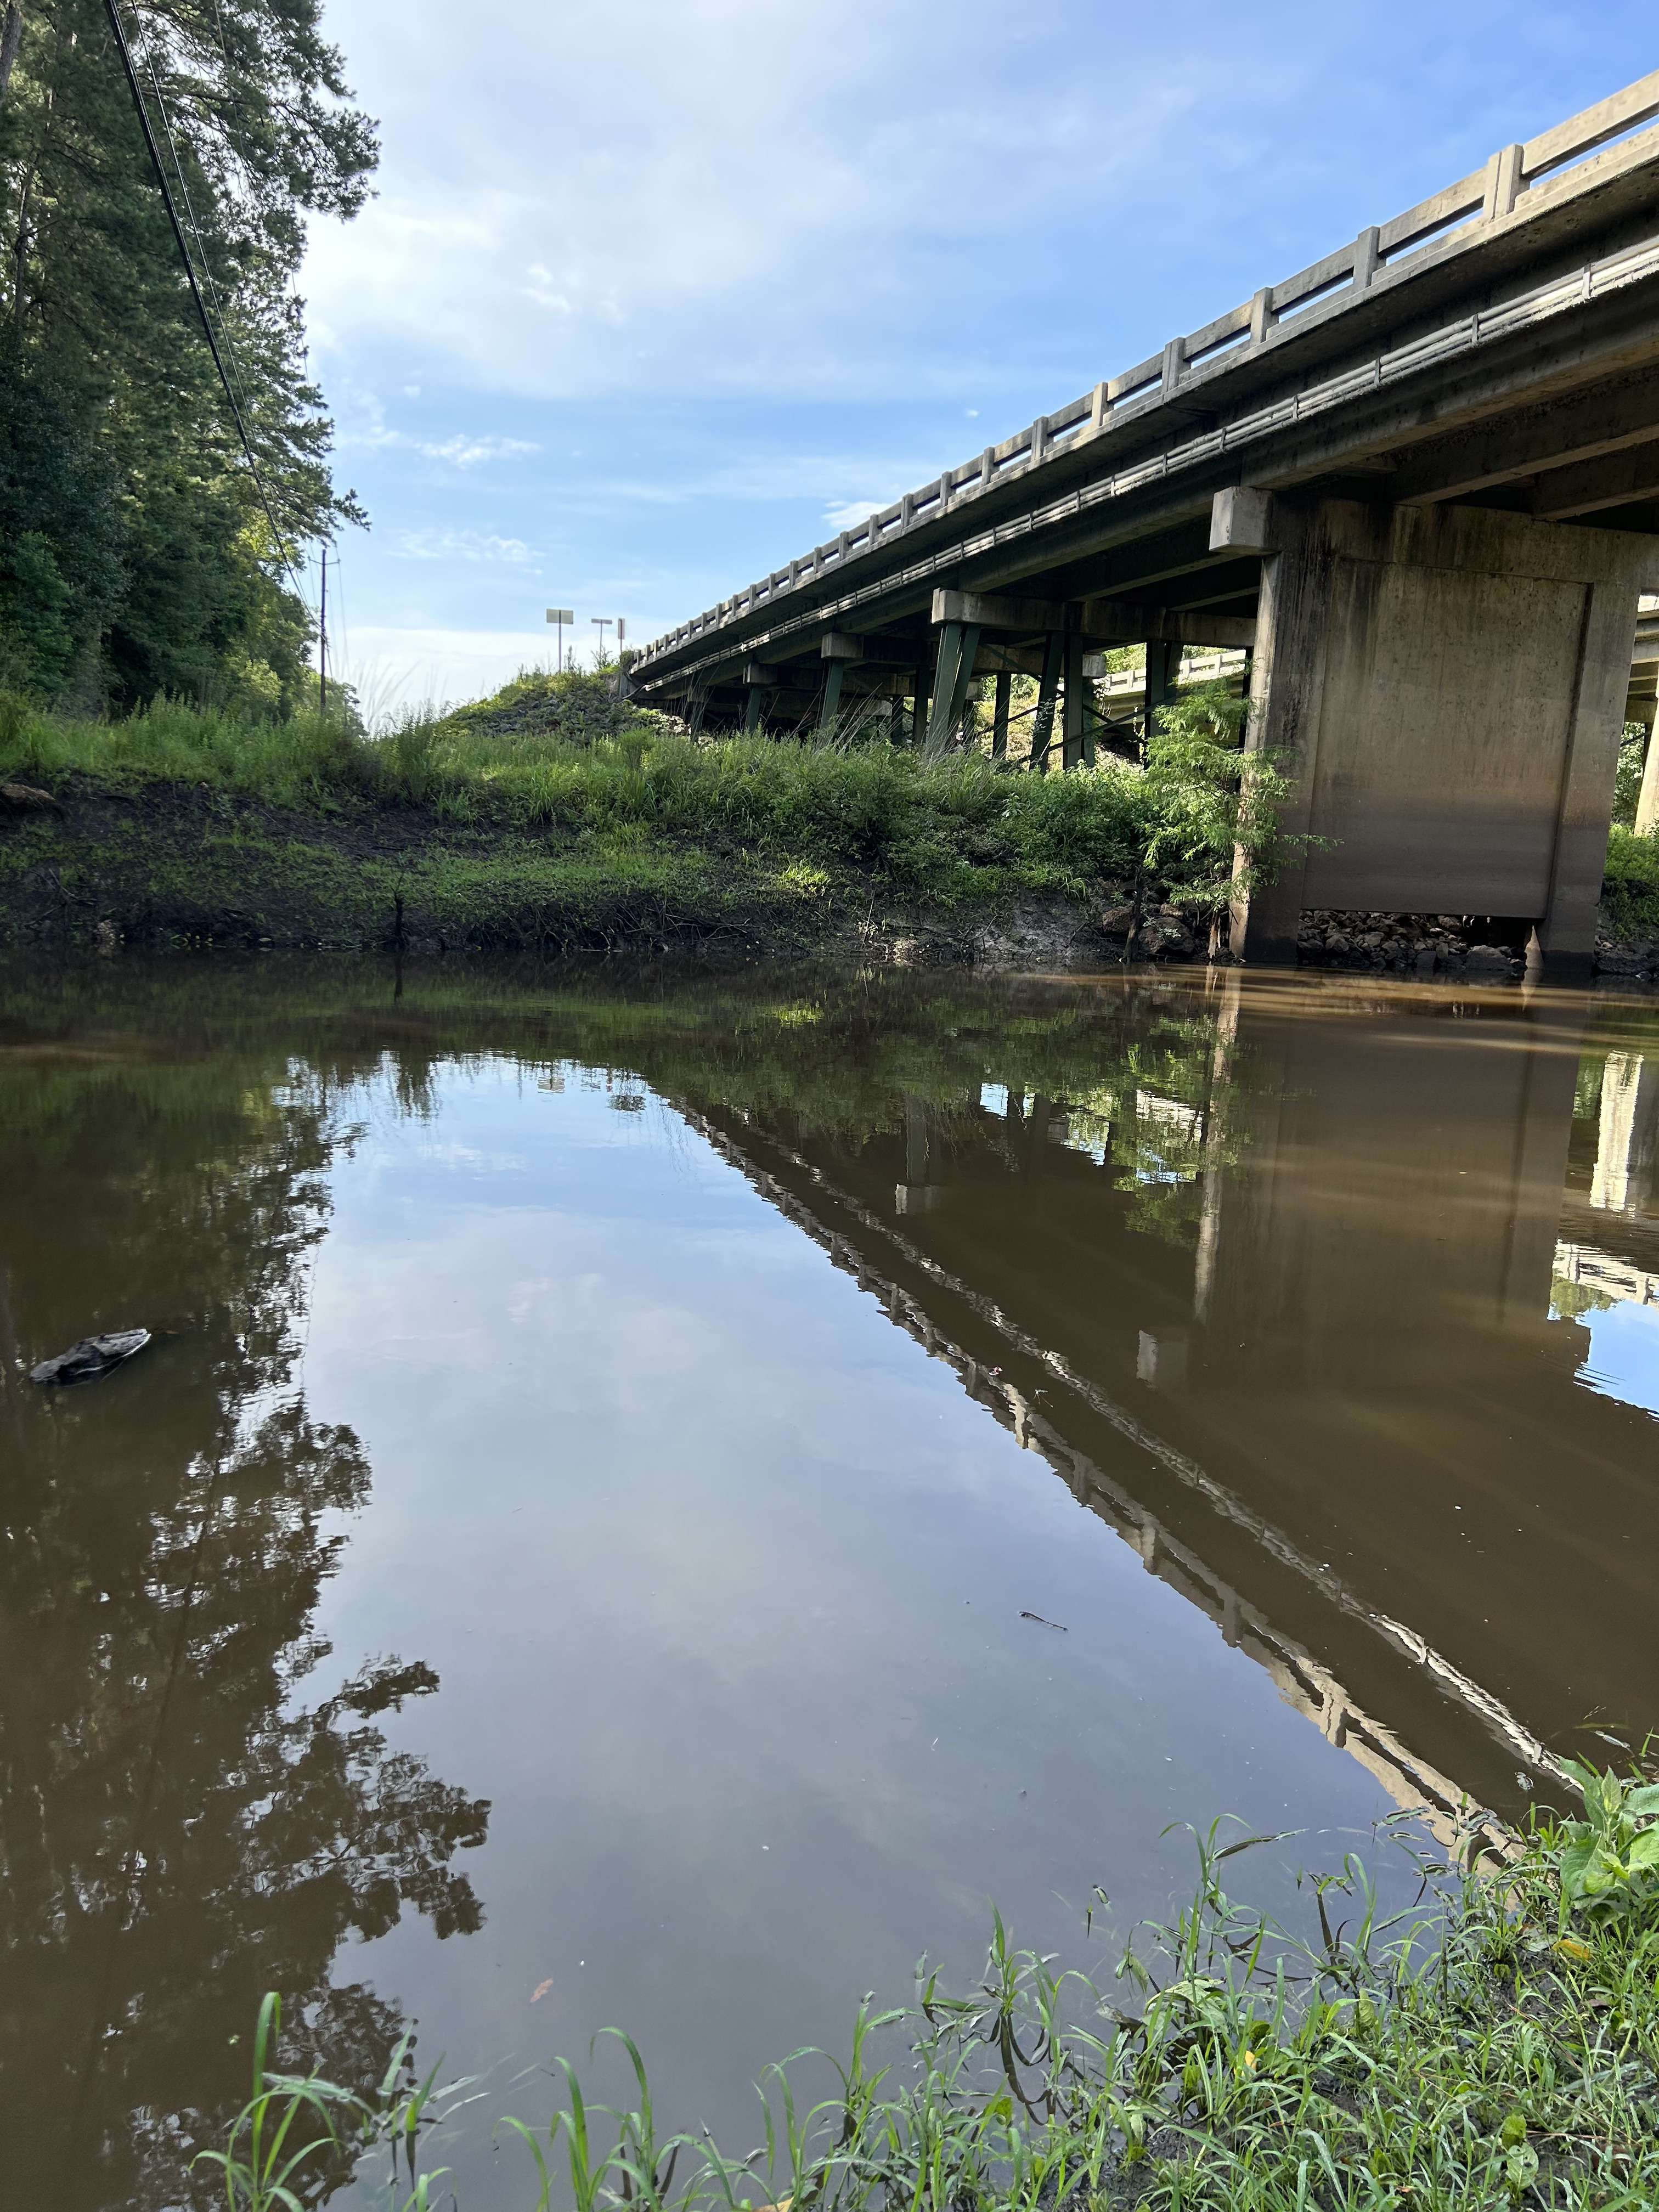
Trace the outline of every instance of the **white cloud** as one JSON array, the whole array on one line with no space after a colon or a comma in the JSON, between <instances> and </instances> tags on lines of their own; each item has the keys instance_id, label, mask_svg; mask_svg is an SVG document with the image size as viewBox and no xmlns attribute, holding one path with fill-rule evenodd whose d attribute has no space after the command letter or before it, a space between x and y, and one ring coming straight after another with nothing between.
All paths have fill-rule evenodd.
<instances>
[{"instance_id":1,"label":"white cloud","mask_svg":"<svg viewBox=\"0 0 1659 2212\"><path fill-rule=\"evenodd\" d=\"M836 533L856 526L882 507L891 503L890 500L854 499L850 501L832 502L824 510L824 520L830 531Z\"/></svg>"},{"instance_id":2,"label":"white cloud","mask_svg":"<svg viewBox=\"0 0 1659 2212\"><path fill-rule=\"evenodd\" d=\"M814 10L776 0L614 0L605 10L531 9L517 0L475 0L465 40L455 42L449 15L416 0L388 40L380 0L334 0L329 18L385 124L386 154L377 198L351 226L318 225L306 275L317 322L349 347L370 337L445 360L479 387L550 397L606 392L775 390L786 375L799 392L852 392L888 386L896 359L914 363L928 323L927 386L949 391L1003 349L1007 330L976 320L971 281L940 318L939 278L1012 252L1027 264L1056 189L1105 208L1138 173L1170 115L1201 100L1204 63L1149 75L1104 125L1086 76L1056 79L1042 58L1036 21L1012 29L999 0L962 0L942 51L935 9L911 0L838 0Z\"/></svg>"},{"instance_id":3,"label":"white cloud","mask_svg":"<svg viewBox=\"0 0 1659 2212\"><path fill-rule=\"evenodd\" d=\"M419 561L462 560L472 562L497 562L517 565L526 565L538 557L526 544L520 539L464 529L447 531L404 531L396 534L392 550L399 557Z\"/></svg>"},{"instance_id":4,"label":"white cloud","mask_svg":"<svg viewBox=\"0 0 1659 2212\"><path fill-rule=\"evenodd\" d=\"M441 442L415 441L416 450L428 459L447 462L463 468L473 466L481 461L532 454L542 450L536 443L509 437L486 435L473 438L458 434Z\"/></svg>"},{"instance_id":5,"label":"white cloud","mask_svg":"<svg viewBox=\"0 0 1659 2212\"><path fill-rule=\"evenodd\" d=\"M620 504L674 505L714 501L741 504L811 501L823 505L827 517L862 518L927 478L928 464L926 459L878 457L854 451L848 453L783 453L736 457L720 467L680 466L672 477L646 475L587 477L580 489L562 495L562 504L569 513ZM878 497L863 495L872 481L886 487ZM835 530L849 526L847 520L835 520ZM939 463L933 461L932 474L938 475Z\"/></svg>"},{"instance_id":6,"label":"white cloud","mask_svg":"<svg viewBox=\"0 0 1659 2212\"><path fill-rule=\"evenodd\" d=\"M980 403L1065 356L1089 356L1075 390L1139 358L1172 328L1190 328L1467 169L1498 143L1556 120L1589 78L1603 91L1640 46L1634 0L1605 0L1602 46L1562 86L1563 11L1479 0L1450 10L1406 0L1386 54L1376 46L1374 11L1273 0L1253 10L1195 0L1162 12L1096 0L618 0L599 8L471 0L463 38L438 0L408 0L390 36L385 0L329 0L329 25L384 132L379 195L352 225L318 224L306 276L314 326L347 349L378 342L493 391L543 397L761 393L804 398L927 394Z\"/></svg>"},{"instance_id":7,"label":"white cloud","mask_svg":"<svg viewBox=\"0 0 1659 2212\"><path fill-rule=\"evenodd\" d=\"M336 441L338 450L405 448L430 460L465 469L487 461L532 455L542 450L535 442L506 435L458 432L441 439L422 438L388 422L386 403L375 392L360 387L349 377L339 379L336 403L338 417ZM420 398L420 385L404 385L402 396L413 400Z\"/></svg>"}]
</instances>

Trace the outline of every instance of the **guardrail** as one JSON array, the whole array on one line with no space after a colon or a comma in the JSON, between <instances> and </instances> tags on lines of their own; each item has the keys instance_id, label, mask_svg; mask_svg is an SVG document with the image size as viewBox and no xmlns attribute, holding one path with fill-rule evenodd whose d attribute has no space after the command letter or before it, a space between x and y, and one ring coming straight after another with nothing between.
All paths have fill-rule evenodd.
<instances>
[{"instance_id":1,"label":"guardrail","mask_svg":"<svg viewBox=\"0 0 1659 2212\"><path fill-rule=\"evenodd\" d=\"M642 648L635 665L643 673L655 659L697 640L950 512L959 499L973 497L1079 447L1170 398L1192 383L1255 358L1283 337L1344 311L1398 276L1418 273L1411 258L1435 248L1467 246L1497 222L1533 219L1585 189L1629 155L1613 143L1646 131L1659 114L1659 70L1527 143L1500 149L1479 169L1274 285L1122 373L1097 384L1091 392L941 476Z\"/></svg>"}]
</instances>

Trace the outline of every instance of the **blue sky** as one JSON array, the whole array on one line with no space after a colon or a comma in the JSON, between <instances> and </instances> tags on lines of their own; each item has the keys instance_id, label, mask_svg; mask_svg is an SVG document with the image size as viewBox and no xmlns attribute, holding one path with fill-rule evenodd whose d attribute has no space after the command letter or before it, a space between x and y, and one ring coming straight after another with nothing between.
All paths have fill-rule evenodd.
<instances>
[{"instance_id":1,"label":"blue sky","mask_svg":"<svg viewBox=\"0 0 1659 2212\"><path fill-rule=\"evenodd\" d=\"M385 140L378 197L353 225L316 227L305 276L313 360L338 426L337 477L365 499L374 527L343 542L332 646L370 703L473 695L550 651L544 606L572 606L585 643L594 616L622 616L641 641L1078 393L1485 161L1659 65L1650 4L1232 4L1016 0L619 0L599 6L518 0L328 0L325 21Z\"/></svg>"}]
</instances>

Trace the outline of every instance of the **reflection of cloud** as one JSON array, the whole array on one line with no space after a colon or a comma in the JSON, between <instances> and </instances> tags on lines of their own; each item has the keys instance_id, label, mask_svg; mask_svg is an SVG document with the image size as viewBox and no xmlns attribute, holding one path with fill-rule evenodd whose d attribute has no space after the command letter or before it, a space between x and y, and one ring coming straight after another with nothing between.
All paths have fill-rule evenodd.
<instances>
[{"instance_id":1,"label":"reflection of cloud","mask_svg":"<svg viewBox=\"0 0 1659 2212\"><path fill-rule=\"evenodd\" d=\"M391 1644L416 1620L446 1691L422 1717L422 1748L489 1783L500 1810L485 1868L495 1948L449 1947L441 2008L426 1982L421 2014L499 2023L550 1978L536 2016L544 2047L569 2048L605 2020L647 2021L665 2063L712 2069L660 2076L663 2106L725 2124L726 2101L748 2095L749 2051L707 2027L782 1992L756 2037L761 2051L845 2025L864 1987L902 1988L920 1943L966 1963L981 1952L990 1895L1017 1913L1022 1940L1077 1939L1075 1899L1105 1868L1132 1914L1162 1901L1172 1868L1147 1834L1195 1802L1235 1804L1265 1827L1288 1799L1360 1820L1385 1808L1371 1780L1279 1704L1273 1685L1109 1532L823 1255L690 1138L669 1154L573 1079L556 1099L532 1087L529 1069L486 1063L440 1073L441 1112L469 1146L522 1152L529 1169L500 1182L430 1174L385 1121L335 1182L333 1224L319 1258L307 1383L319 1402L345 1402L375 1443L379 1497L327 1589L323 1629L368 1621ZM1019 1623L1025 1607L1073 1625L1065 1640ZM501 1958L520 1960L503 2005Z\"/></svg>"}]
</instances>

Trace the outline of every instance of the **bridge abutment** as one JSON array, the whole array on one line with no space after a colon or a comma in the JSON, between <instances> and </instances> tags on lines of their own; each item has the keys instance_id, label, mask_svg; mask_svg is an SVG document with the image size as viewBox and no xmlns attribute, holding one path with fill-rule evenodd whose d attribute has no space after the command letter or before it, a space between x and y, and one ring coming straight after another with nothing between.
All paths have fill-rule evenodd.
<instances>
[{"instance_id":1,"label":"bridge abutment","mask_svg":"<svg viewBox=\"0 0 1659 2212\"><path fill-rule=\"evenodd\" d=\"M1309 501L1247 491L1218 496L1212 539L1217 548L1261 552L1262 568L1247 749L1270 760L1286 786L1277 811L1288 841L1273 880L1253 884L1241 854L1231 925L1234 952L1255 963L1294 963L1298 917L1303 908L1501 915L1534 921L1534 963L1560 973L1589 965L1594 937L1640 592L1659 581L1659 539L1471 506Z\"/></svg>"}]
</instances>

